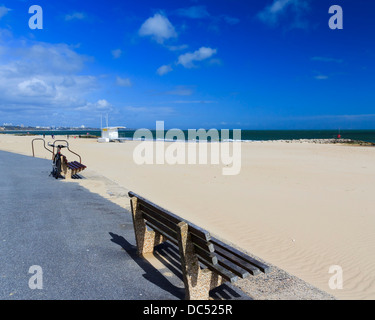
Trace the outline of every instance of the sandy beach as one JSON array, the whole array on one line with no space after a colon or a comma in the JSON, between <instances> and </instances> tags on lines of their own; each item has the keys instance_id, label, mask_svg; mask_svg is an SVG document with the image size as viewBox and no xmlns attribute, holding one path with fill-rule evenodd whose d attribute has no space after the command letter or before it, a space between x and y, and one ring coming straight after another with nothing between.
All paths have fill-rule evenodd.
<instances>
[{"instance_id":1,"label":"sandy beach","mask_svg":"<svg viewBox=\"0 0 375 320\"><path fill-rule=\"evenodd\" d=\"M237 175L222 175L223 164L172 165L168 164L136 164L133 158L134 150L142 142L128 141L121 143L99 143L94 139L76 139L69 137L70 148L82 156L82 162L88 169L105 177L116 184L141 195L176 214L201 226L227 240L296 276L339 299L375 299L375 216L374 212L375 174L375 147L366 147L305 143L267 142L241 142L241 172ZM0 150L32 156L31 140L36 137L24 136L0 135ZM77 183L125 207L129 206L127 197L111 197L104 184L97 180L83 179L68 183ZM332 290L329 285L330 278L334 275L329 272L331 266L340 266L343 272L343 289ZM51 155L44 150L41 141L35 143L35 156L50 159ZM77 159L67 152L63 152L69 161ZM45 141L53 141L48 136Z\"/></svg>"}]
</instances>

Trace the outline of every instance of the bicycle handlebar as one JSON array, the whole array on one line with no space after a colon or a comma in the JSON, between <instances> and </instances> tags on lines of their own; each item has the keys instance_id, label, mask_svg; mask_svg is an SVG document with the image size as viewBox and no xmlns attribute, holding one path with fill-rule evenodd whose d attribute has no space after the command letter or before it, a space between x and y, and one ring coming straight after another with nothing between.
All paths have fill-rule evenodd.
<instances>
[{"instance_id":1,"label":"bicycle handlebar","mask_svg":"<svg viewBox=\"0 0 375 320\"><path fill-rule=\"evenodd\" d=\"M66 148L69 146L59 145L55 146L55 145L50 143L49 141L48 144L50 147L54 147L62 149L60 148Z\"/></svg>"},{"instance_id":2,"label":"bicycle handlebar","mask_svg":"<svg viewBox=\"0 0 375 320\"><path fill-rule=\"evenodd\" d=\"M79 157L79 161L81 164L81 156L78 154L70 150L69 145L69 143L65 140L55 140L52 145L49 141L48 144L49 146L53 148L53 152L52 152L54 155L54 148L56 147L61 149L62 148L67 148L68 150L69 151ZM66 145L61 145L55 146L55 144L57 141L61 141L66 143Z\"/></svg>"}]
</instances>

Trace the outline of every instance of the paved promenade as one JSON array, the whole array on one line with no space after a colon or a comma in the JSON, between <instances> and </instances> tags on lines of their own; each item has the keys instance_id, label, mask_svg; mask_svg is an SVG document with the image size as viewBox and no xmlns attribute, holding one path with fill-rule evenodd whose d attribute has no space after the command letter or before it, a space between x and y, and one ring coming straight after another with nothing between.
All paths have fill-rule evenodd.
<instances>
[{"instance_id":1,"label":"paved promenade","mask_svg":"<svg viewBox=\"0 0 375 320\"><path fill-rule=\"evenodd\" d=\"M183 299L184 295L177 276L166 277L156 268L146 260L136 256L134 235L131 217L128 211L97 195L89 192L75 182L67 182L48 177L51 170L51 161L0 151L0 300L11 299L85 299L168 300ZM29 272L31 266L37 266L42 272L42 282L32 279L31 283L42 285L42 289L31 289L29 285L30 279L38 274L35 269Z\"/></svg>"}]
</instances>

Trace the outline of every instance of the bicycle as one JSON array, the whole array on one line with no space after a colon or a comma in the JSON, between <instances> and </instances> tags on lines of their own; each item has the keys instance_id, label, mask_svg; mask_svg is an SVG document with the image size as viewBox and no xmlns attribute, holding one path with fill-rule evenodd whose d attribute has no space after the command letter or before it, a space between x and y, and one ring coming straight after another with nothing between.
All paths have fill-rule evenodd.
<instances>
[{"instance_id":1,"label":"bicycle","mask_svg":"<svg viewBox=\"0 0 375 320\"><path fill-rule=\"evenodd\" d=\"M66 148L68 146L58 145L57 147L57 151L53 158L52 169L50 176L52 175L56 179L60 178L64 178L61 174L61 167L62 161L66 162L66 160L65 156L61 154L61 150L62 148Z\"/></svg>"}]
</instances>

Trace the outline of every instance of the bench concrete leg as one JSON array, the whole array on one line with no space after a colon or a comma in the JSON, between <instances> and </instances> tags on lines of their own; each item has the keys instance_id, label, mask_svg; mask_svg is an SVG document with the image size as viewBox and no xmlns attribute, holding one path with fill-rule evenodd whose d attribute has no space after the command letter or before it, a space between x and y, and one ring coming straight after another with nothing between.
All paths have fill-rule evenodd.
<instances>
[{"instance_id":1,"label":"bench concrete leg","mask_svg":"<svg viewBox=\"0 0 375 320\"><path fill-rule=\"evenodd\" d=\"M137 198L132 197L131 200L131 204L133 223L137 247L137 252L140 257L148 253L152 253L155 246L165 241L164 237L160 233L153 231L147 230L146 224L138 207Z\"/></svg>"},{"instance_id":2,"label":"bench concrete leg","mask_svg":"<svg viewBox=\"0 0 375 320\"><path fill-rule=\"evenodd\" d=\"M64 175L66 180L72 180L73 173L71 169L67 168L66 169L65 171L64 169Z\"/></svg>"},{"instance_id":3,"label":"bench concrete leg","mask_svg":"<svg viewBox=\"0 0 375 320\"><path fill-rule=\"evenodd\" d=\"M67 171L67 175L66 173L65 178L68 180L72 180L73 178L72 179L73 175L73 171L70 169L68 169Z\"/></svg>"},{"instance_id":4,"label":"bench concrete leg","mask_svg":"<svg viewBox=\"0 0 375 320\"><path fill-rule=\"evenodd\" d=\"M199 263L199 262L194 250L193 243L191 242L187 223L182 222L178 224L177 234L178 238L182 270L185 287L185 299L190 300L209 300L209 291L222 283L223 281L222 277L208 269L201 269Z\"/></svg>"},{"instance_id":5,"label":"bench concrete leg","mask_svg":"<svg viewBox=\"0 0 375 320\"><path fill-rule=\"evenodd\" d=\"M61 173L65 178L67 177L68 169L67 165L62 161L61 166Z\"/></svg>"},{"instance_id":6,"label":"bench concrete leg","mask_svg":"<svg viewBox=\"0 0 375 320\"><path fill-rule=\"evenodd\" d=\"M61 166L61 174L64 176L66 180L71 180L73 175L75 174L75 170L70 169L67 164L62 161Z\"/></svg>"}]
</instances>

